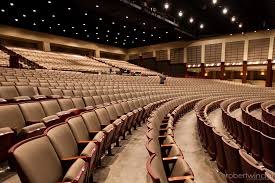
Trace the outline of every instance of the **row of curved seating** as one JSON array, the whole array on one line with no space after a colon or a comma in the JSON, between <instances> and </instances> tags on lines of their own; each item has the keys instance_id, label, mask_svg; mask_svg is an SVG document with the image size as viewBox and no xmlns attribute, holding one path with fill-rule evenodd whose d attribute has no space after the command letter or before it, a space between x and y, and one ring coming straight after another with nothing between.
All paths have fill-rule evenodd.
<instances>
[{"instance_id":1,"label":"row of curved seating","mask_svg":"<svg viewBox=\"0 0 275 183\"><path fill-rule=\"evenodd\" d=\"M93 170L100 164L100 160L107 150L109 155L112 154L111 150L113 142L119 147L119 137L125 138L126 132L131 135L131 128L141 124L144 119L148 116L153 109L162 103L168 98L172 97L172 95L164 95L156 98L152 97L153 102L150 98L148 103L143 105L137 102L143 98L136 99L130 99L101 105L89 110L83 110L82 108L72 109L67 109L73 113L57 123L47 126L48 128L43 130L41 135L22 141L12 147L9 152L10 156L10 162L12 167L16 167L16 169L22 182L55 182L59 181L84 182L91 182ZM63 98L59 99L38 101L18 104L19 105L33 105L33 104L46 106L49 108L45 111L54 111L53 103L57 104L58 100L73 100L73 98ZM38 108L28 106L29 111L27 115L36 115L34 109ZM42 175L35 175L35 172L43 172L44 170L46 173ZM47 165L46 167L40 167L41 163ZM69 108L68 103L65 103L64 107ZM33 152L30 158L28 151ZM65 177L62 172L68 171ZM48 158L41 159L44 154ZM50 101L51 105L47 105ZM39 146L37 148L35 144Z\"/></svg>"},{"instance_id":2,"label":"row of curved seating","mask_svg":"<svg viewBox=\"0 0 275 183\"><path fill-rule=\"evenodd\" d=\"M197 95L192 97L181 97L170 101L165 103L155 110L150 116L147 121L148 130L146 134L148 141L147 139L146 147L150 157L147 162L147 171L153 183L180 182L194 182L194 175L192 170L188 164L184 159L184 156L181 149L177 145L174 138L174 130L176 126L177 121L186 113L192 110L195 104L199 100Z\"/></svg>"},{"instance_id":3,"label":"row of curved seating","mask_svg":"<svg viewBox=\"0 0 275 183\"><path fill-rule=\"evenodd\" d=\"M235 118L230 115L233 111L239 108L244 101L250 97L236 98L226 96L222 98L208 98L199 102L196 106L196 112L198 123L198 129L203 147L207 150L212 160L215 160L220 171L226 174L227 181L232 183L243 182L274 182L274 173L265 166L260 162L255 159L252 152L252 154L240 143L239 132L243 130L241 126L242 122ZM212 111L221 108L222 112L222 121L225 128L229 131L224 131L224 129L220 129L215 127L216 126L211 125L211 121L208 116ZM249 110L251 110L250 105L247 105Z\"/></svg>"}]
</instances>

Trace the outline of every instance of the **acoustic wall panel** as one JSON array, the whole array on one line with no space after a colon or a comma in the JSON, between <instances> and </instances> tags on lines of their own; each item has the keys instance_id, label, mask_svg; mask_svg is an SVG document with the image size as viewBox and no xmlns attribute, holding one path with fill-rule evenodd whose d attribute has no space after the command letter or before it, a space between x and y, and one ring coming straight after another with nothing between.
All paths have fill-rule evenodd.
<instances>
[{"instance_id":1,"label":"acoustic wall panel","mask_svg":"<svg viewBox=\"0 0 275 183\"><path fill-rule=\"evenodd\" d=\"M142 52L142 57L145 58L152 58L153 56L153 52Z\"/></svg>"},{"instance_id":2,"label":"acoustic wall panel","mask_svg":"<svg viewBox=\"0 0 275 183\"><path fill-rule=\"evenodd\" d=\"M222 43L218 43L220 44L210 44L205 46L205 63L220 63L221 61L222 47Z\"/></svg>"},{"instance_id":3,"label":"acoustic wall panel","mask_svg":"<svg viewBox=\"0 0 275 183\"><path fill-rule=\"evenodd\" d=\"M200 64L201 62L201 55L202 47L200 46L195 46L191 47L188 47L187 50L187 63L190 64Z\"/></svg>"},{"instance_id":4,"label":"acoustic wall panel","mask_svg":"<svg viewBox=\"0 0 275 183\"><path fill-rule=\"evenodd\" d=\"M129 60L134 60L139 59L139 54L130 54L129 56Z\"/></svg>"},{"instance_id":5,"label":"acoustic wall panel","mask_svg":"<svg viewBox=\"0 0 275 183\"><path fill-rule=\"evenodd\" d=\"M249 40L248 53L248 60L249 62L266 61L268 58L268 54L269 48L270 38L263 38L265 39L261 39Z\"/></svg>"},{"instance_id":6,"label":"acoustic wall panel","mask_svg":"<svg viewBox=\"0 0 275 183\"><path fill-rule=\"evenodd\" d=\"M243 41L238 41L234 42L227 42L225 48L225 62L231 63L236 62L241 62L243 61L244 53L244 46L245 42Z\"/></svg>"},{"instance_id":7,"label":"acoustic wall panel","mask_svg":"<svg viewBox=\"0 0 275 183\"><path fill-rule=\"evenodd\" d=\"M179 63L183 63L184 61L184 48L174 48L176 49L171 49L170 52L170 63L175 64Z\"/></svg>"},{"instance_id":8,"label":"acoustic wall panel","mask_svg":"<svg viewBox=\"0 0 275 183\"><path fill-rule=\"evenodd\" d=\"M168 60L168 50L157 50L156 53L156 61L161 61Z\"/></svg>"}]
</instances>

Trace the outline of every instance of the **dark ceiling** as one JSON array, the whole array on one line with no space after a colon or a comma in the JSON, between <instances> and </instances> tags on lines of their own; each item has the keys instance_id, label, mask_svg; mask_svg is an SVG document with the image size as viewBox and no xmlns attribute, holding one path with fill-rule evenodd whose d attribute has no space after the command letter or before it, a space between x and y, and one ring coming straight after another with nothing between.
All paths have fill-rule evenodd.
<instances>
[{"instance_id":1,"label":"dark ceiling","mask_svg":"<svg viewBox=\"0 0 275 183\"><path fill-rule=\"evenodd\" d=\"M275 28L275 0L217 0L217 4L213 5L212 0L107 0L30 0L26 1L18 0L0 0L0 24L4 24L28 29L36 31L59 35L84 40L125 48L130 48L172 41L183 40L191 40L219 35ZM221 12L226 7L229 12L225 15ZM237 17L236 22L231 22L231 16ZM169 4L167 11L164 7L165 2ZM178 16L179 11L183 11L183 17ZM194 23L189 22L190 17L194 17ZM243 23L243 27L239 28L239 23ZM203 29L199 28L201 24L205 25ZM130 2L135 4L128 4Z\"/></svg>"}]
</instances>

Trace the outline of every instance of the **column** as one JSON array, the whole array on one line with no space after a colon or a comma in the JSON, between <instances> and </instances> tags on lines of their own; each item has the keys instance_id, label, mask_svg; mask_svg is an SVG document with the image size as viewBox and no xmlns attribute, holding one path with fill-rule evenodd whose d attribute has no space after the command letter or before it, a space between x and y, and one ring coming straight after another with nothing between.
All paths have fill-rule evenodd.
<instances>
[{"instance_id":1,"label":"column","mask_svg":"<svg viewBox=\"0 0 275 183\"><path fill-rule=\"evenodd\" d=\"M247 61L248 59L248 52L249 44L249 40L245 40L244 50L244 54L243 61Z\"/></svg>"},{"instance_id":2,"label":"column","mask_svg":"<svg viewBox=\"0 0 275 183\"><path fill-rule=\"evenodd\" d=\"M220 75L220 79L223 80L224 80L225 70L225 62L221 62L221 66L220 69L221 67Z\"/></svg>"},{"instance_id":3,"label":"column","mask_svg":"<svg viewBox=\"0 0 275 183\"><path fill-rule=\"evenodd\" d=\"M202 45L201 56L201 75L200 73L201 77L203 77L205 76L205 45Z\"/></svg>"},{"instance_id":4,"label":"column","mask_svg":"<svg viewBox=\"0 0 275 183\"><path fill-rule=\"evenodd\" d=\"M43 51L51 52L49 51L51 51L50 42L43 42L42 45L43 43L42 48L43 46Z\"/></svg>"},{"instance_id":5,"label":"column","mask_svg":"<svg viewBox=\"0 0 275 183\"><path fill-rule=\"evenodd\" d=\"M203 63L201 63L201 75L200 73L201 77L205 77L205 64Z\"/></svg>"},{"instance_id":6,"label":"column","mask_svg":"<svg viewBox=\"0 0 275 183\"><path fill-rule=\"evenodd\" d=\"M183 65L183 69L184 77L187 77L188 76L187 67L187 48L184 48L184 56Z\"/></svg>"},{"instance_id":7,"label":"column","mask_svg":"<svg viewBox=\"0 0 275 183\"><path fill-rule=\"evenodd\" d=\"M247 81L247 61L243 61L243 65L242 74L243 72L242 79L242 83L246 83Z\"/></svg>"},{"instance_id":8,"label":"column","mask_svg":"<svg viewBox=\"0 0 275 183\"><path fill-rule=\"evenodd\" d=\"M95 51L95 57L100 58L100 51L101 50L97 49Z\"/></svg>"},{"instance_id":9,"label":"column","mask_svg":"<svg viewBox=\"0 0 275 183\"><path fill-rule=\"evenodd\" d=\"M156 58L156 50L153 50L153 57Z\"/></svg>"},{"instance_id":10,"label":"column","mask_svg":"<svg viewBox=\"0 0 275 183\"><path fill-rule=\"evenodd\" d=\"M171 54L170 56L171 50L172 49L168 49L167 52L167 56L168 54L167 60L169 60L170 62L171 58Z\"/></svg>"},{"instance_id":11,"label":"column","mask_svg":"<svg viewBox=\"0 0 275 183\"><path fill-rule=\"evenodd\" d=\"M267 67L266 78L266 82L265 86L268 87L272 87L273 75L272 64L273 66L272 61L271 59L268 59Z\"/></svg>"}]
</instances>

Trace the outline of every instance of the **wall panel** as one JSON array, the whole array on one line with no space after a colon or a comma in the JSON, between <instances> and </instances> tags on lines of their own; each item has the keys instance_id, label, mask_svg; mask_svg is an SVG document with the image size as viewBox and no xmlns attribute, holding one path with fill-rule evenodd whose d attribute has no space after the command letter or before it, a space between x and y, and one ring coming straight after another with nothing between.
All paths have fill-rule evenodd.
<instances>
[{"instance_id":1,"label":"wall panel","mask_svg":"<svg viewBox=\"0 0 275 183\"><path fill-rule=\"evenodd\" d=\"M168 51L166 50L157 50L156 53L156 59L157 61L161 61L168 60Z\"/></svg>"},{"instance_id":2,"label":"wall panel","mask_svg":"<svg viewBox=\"0 0 275 183\"><path fill-rule=\"evenodd\" d=\"M200 46L195 46L191 47L188 47L187 50L187 63L190 64L200 64L201 62L201 55L202 47Z\"/></svg>"},{"instance_id":3,"label":"wall panel","mask_svg":"<svg viewBox=\"0 0 275 183\"><path fill-rule=\"evenodd\" d=\"M243 41L237 41L235 42L228 42L226 43L225 52L225 62L231 63L236 62L241 62L243 61L244 51L244 46L245 42Z\"/></svg>"},{"instance_id":4,"label":"wall panel","mask_svg":"<svg viewBox=\"0 0 275 183\"><path fill-rule=\"evenodd\" d=\"M179 63L183 63L184 61L184 48L174 48L176 49L171 49L170 52L170 63L175 64Z\"/></svg>"},{"instance_id":5,"label":"wall panel","mask_svg":"<svg viewBox=\"0 0 275 183\"><path fill-rule=\"evenodd\" d=\"M268 58L269 45L270 39L268 38L263 38L265 39L261 39L249 40L248 56L248 60L249 62L266 61Z\"/></svg>"},{"instance_id":6,"label":"wall panel","mask_svg":"<svg viewBox=\"0 0 275 183\"><path fill-rule=\"evenodd\" d=\"M221 61L222 47L222 43L218 43L220 44L210 44L205 46L205 63L220 63Z\"/></svg>"}]
</instances>

